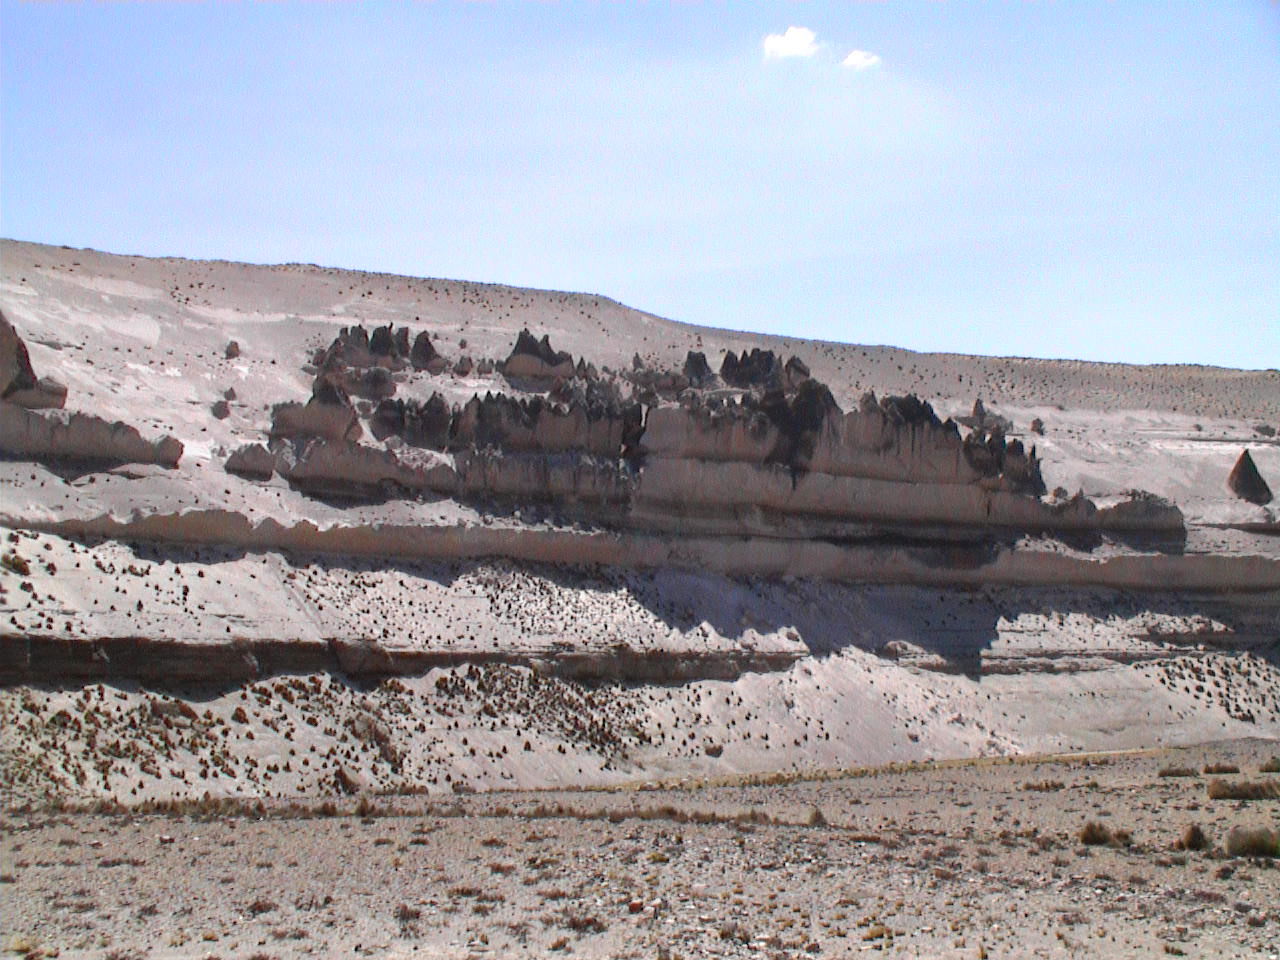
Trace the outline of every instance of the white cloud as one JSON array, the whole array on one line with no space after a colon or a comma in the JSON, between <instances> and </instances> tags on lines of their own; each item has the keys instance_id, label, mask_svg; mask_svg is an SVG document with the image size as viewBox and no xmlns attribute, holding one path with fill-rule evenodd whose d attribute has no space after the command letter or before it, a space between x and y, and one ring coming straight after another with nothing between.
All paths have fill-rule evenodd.
<instances>
[{"instance_id":1,"label":"white cloud","mask_svg":"<svg viewBox=\"0 0 1280 960\"><path fill-rule=\"evenodd\" d=\"M819 49L814 31L804 27L790 26L784 33L766 35L762 44L765 59L793 58L797 57L806 58L815 55Z\"/></svg>"},{"instance_id":2,"label":"white cloud","mask_svg":"<svg viewBox=\"0 0 1280 960\"><path fill-rule=\"evenodd\" d=\"M842 66L860 72L877 67L881 63L881 59L877 54L862 50L853 50L842 62Z\"/></svg>"}]
</instances>

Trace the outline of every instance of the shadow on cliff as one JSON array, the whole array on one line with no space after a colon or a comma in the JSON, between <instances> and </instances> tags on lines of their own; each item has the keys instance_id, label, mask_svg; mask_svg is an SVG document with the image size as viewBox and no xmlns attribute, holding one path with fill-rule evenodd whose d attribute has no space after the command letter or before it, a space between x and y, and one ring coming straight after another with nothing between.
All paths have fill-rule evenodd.
<instances>
[{"instance_id":1,"label":"shadow on cliff","mask_svg":"<svg viewBox=\"0 0 1280 960\"><path fill-rule=\"evenodd\" d=\"M864 586L846 594L856 602L840 610L819 596L797 597L790 607L794 627L813 657L833 656L856 648L893 661L937 658L939 669L981 680L983 656L1006 635L1016 644L1020 636L1034 632L1038 641L1010 652L1036 658L1053 657L1055 646L1072 651L1067 655L1089 657L1089 647L1121 663L1127 655L1142 656L1140 651L1123 649L1123 641L1159 643L1171 657L1184 648L1246 649L1270 660L1280 656L1280 643L1274 636L1275 603L1256 606L1233 603L1226 599L1189 597L1162 593L1137 593L1103 588L989 587L968 590L896 586ZM1017 624L1024 615L1037 618L1025 626ZM1129 629L1116 628L1121 621L1130 621ZM1147 630L1139 627L1145 620L1153 625Z\"/></svg>"},{"instance_id":2,"label":"shadow on cliff","mask_svg":"<svg viewBox=\"0 0 1280 960\"><path fill-rule=\"evenodd\" d=\"M1087 655L1087 648L1127 637L1160 641L1175 655L1179 646L1250 647L1265 656L1276 656L1275 618L1279 604L1274 596L1249 604L1160 593L1137 594L1100 588L996 587L965 589L891 585L855 585L805 579L737 578L695 570L568 566L495 560L421 561L296 554L285 556L288 567L328 574L381 572L385 590L410 589L414 579L448 590L491 577L490 590L524 594L527 603L553 614L576 595L600 615L579 615L570 635L536 657L571 660L593 651L626 650L639 632L649 638L631 653L655 661L611 677L609 683L677 683L722 677L716 671L736 655L742 669L786 669L796 656L828 657L855 650L909 663L932 659L935 669L981 678L983 656L1005 635L1015 641L1027 630L1036 638L1022 649L1036 657L1059 646ZM92 642L6 638L5 646L27 642L26 670L16 662L0 664L0 682L111 683L180 677L192 667L183 658L200 657L200 677L226 677L221 689L279 674L332 671L343 663L333 644L367 644L366 637L333 637L328 647L284 639L202 644L200 651L160 638L114 638L118 648L105 664ZM530 656L516 651L417 651L396 661L395 656L373 655L358 669L341 670L354 683L376 682L384 676L482 660L526 663ZM209 566L243 559L249 552L221 547L183 547L148 543L128 543L137 560ZM733 650L698 645L707 630L733 643ZM1183 619L1163 622L1160 633L1143 634L1141 624L1159 617ZM937 562L956 563L952 550L942 550ZM665 676L654 664L665 658L673 666ZM670 631L672 643L664 650L662 631ZM1117 630L1116 621L1129 621L1127 632ZM1123 645L1106 653L1124 657ZM0 660L19 656L16 646ZM747 666L742 654L757 654Z\"/></svg>"}]
</instances>

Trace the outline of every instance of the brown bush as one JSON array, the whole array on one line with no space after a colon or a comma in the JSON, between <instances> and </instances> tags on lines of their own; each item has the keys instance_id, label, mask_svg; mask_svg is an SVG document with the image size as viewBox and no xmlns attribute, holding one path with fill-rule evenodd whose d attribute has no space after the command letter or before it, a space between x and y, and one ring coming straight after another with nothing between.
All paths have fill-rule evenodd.
<instances>
[{"instance_id":1,"label":"brown bush","mask_svg":"<svg viewBox=\"0 0 1280 960\"><path fill-rule=\"evenodd\" d=\"M1236 826L1229 832L1226 842L1226 852L1230 856L1273 857L1280 856L1280 835L1265 827L1254 827Z\"/></svg>"},{"instance_id":2,"label":"brown bush","mask_svg":"<svg viewBox=\"0 0 1280 960\"><path fill-rule=\"evenodd\" d=\"M1158 776L1163 778L1184 777L1195 777L1199 775L1193 768L1187 767L1165 767L1158 771Z\"/></svg>"},{"instance_id":3,"label":"brown bush","mask_svg":"<svg viewBox=\"0 0 1280 960\"><path fill-rule=\"evenodd\" d=\"M1209 848L1210 844L1206 834L1198 824L1191 824L1184 828L1176 849L1183 850L1201 851Z\"/></svg>"},{"instance_id":4,"label":"brown bush","mask_svg":"<svg viewBox=\"0 0 1280 960\"><path fill-rule=\"evenodd\" d=\"M1208 795L1210 799L1251 800L1280 798L1280 783L1272 781L1242 781L1232 782L1216 779L1208 783Z\"/></svg>"},{"instance_id":5,"label":"brown bush","mask_svg":"<svg viewBox=\"0 0 1280 960\"><path fill-rule=\"evenodd\" d=\"M1270 758L1259 767L1259 773L1280 773L1280 756Z\"/></svg>"},{"instance_id":6,"label":"brown bush","mask_svg":"<svg viewBox=\"0 0 1280 960\"><path fill-rule=\"evenodd\" d=\"M1096 821L1090 821L1078 832L1078 838L1081 843L1090 846L1110 845L1118 847L1131 845L1132 840L1131 834L1128 830L1120 829L1112 829L1103 824Z\"/></svg>"},{"instance_id":7,"label":"brown bush","mask_svg":"<svg viewBox=\"0 0 1280 960\"><path fill-rule=\"evenodd\" d=\"M1091 846L1100 845L1105 845L1111 842L1112 838L1110 829L1103 824L1093 821L1089 821L1078 831L1078 838L1082 844Z\"/></svg>"},{"instance_id":8,"label":"brown bush","mask_svg":"<svg viewBox=\"0 0 1280 960\"><path fill-rule=\"evenodd\" d=\"M1216 763L1214 764L1208 764L1204 766L1203 771L1206 774L1236 774L1240 772L1238 765L1230 763Z\"/></svg>"},{"instance_id":9,"label":"brown bush","mask_svg":"<svg viewBox=\"0 0 1280 960\"><path fill-rule=\"evenodd\" d=\"M1052 780L1046 780L1035 782L1024 782L1021 788L1025 791L1046 792L1057 791L1063 789L1065 785L1062 781Z\"/></svg>"}]
</instances>

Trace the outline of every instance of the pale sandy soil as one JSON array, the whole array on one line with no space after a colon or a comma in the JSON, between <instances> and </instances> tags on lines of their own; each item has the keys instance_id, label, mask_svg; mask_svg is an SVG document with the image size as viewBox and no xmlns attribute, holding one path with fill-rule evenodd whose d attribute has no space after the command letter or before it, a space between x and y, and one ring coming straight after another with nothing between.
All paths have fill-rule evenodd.
<instances>
[{"instance_id":1,"label":"pale sandy soil","mask_svg":"<svg viewBox=\"0 0 1280 960\"><path fill-rule=\"evenodd\" d=\"M1228 763L1241 769L1227 781L1280 779L1257 771L1276 744L1240 741L1158 752L873 770L825 781L588 792L488 794L435 803L409 797L376 799L355 815L356 801L342 801L335 817L269 807L267 816L10 812L0 846L4 920L9 945L73 957L267 957L361 955L375 957L583 956L588 957L838 957L870 952L912 957L1275 957L1280 939L1280 874L1274 860L1228 857L1222 847L1232 825L1280 827L1279 800L1209 800L1204 765ZM1077 833L1090 820L1130 834L1129 845L1084 846ZM1173 849L1185 826L1200 824L1212 845L1202 852ZM1160 776L1175 767L1190 768L1194 776Z\"/></svg>"}]
</instances>

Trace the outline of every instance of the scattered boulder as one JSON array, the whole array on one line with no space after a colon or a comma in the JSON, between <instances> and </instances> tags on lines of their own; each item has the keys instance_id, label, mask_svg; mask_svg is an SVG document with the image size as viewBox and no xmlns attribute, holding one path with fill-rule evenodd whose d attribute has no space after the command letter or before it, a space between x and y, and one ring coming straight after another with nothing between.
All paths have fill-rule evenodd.
<instances>
[{"instance_id":1,"label":"scattered boulder","mask_svg":"<svg viewBox=\"0 0 1280 960\"><path fill-rule=\"evenodd\" d=\"M1274 498L1270 487L1262 477L1249 451L1244 449L1227 478L1227 486L1237 497L1258 505L1267 505Z\"/></svg>"},{"instance_id":2,"label":"scattered boulder","mask_svg":"<svg viewBox=\"0 0 1280 960\"><path fill-rule=\"evenodd\" d=\"M232 453L225 462L224 469L229 473L249 479L260 480L269 480L275 471L275 456L260 444L255 443L242 446Z\"/></svg>"},{"instance_id":3,"label":"scattered boulder","mask_svg":"<svg viewBox=\"0 0 1280 960\"><path fill-rule=\"evenodd\" d=\"M230 407L228 401L224 399L220 399L212 404L211 409L211 413L215 418L220 420L227 419L230 414Z\"/></svg>"},{"instance_id":4,"label":"scattered boulder","mask_svg":"<svg viewBox=\"0 0 1280 960\"><path fill-rule=\"evenodd\" d=\"M224 350L225 359L230 360L238 358L241 354L241 348L237 341L231 339L227 344Z\"/></svg>"}]
</instances>

